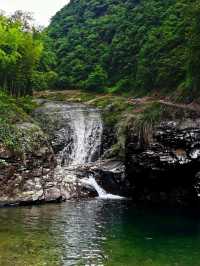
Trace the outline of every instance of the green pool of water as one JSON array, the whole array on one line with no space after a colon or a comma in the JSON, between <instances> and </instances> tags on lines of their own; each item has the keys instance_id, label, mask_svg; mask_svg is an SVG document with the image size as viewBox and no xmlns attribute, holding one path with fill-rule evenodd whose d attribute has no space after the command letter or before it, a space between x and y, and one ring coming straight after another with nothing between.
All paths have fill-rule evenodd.
<instances>
[{"instance_id":1,"label":"green pool of water","mask_svg":"<svg viewBox=\"0 0 200 266\"><path fill-rule=\"evenodd\" d=\"M95 200L76 202L72 201L58 205L46 205L35 207L11 208L0 209L0 265L5 266L41 266L45 265L54 266L60 265L67 266L79 265L98 266L200 266L200 216L197 215L197 211L193 212L186 212L171 210L146 210L132 207L130 202L122 201Z\"/></svg>"}]
</instances>

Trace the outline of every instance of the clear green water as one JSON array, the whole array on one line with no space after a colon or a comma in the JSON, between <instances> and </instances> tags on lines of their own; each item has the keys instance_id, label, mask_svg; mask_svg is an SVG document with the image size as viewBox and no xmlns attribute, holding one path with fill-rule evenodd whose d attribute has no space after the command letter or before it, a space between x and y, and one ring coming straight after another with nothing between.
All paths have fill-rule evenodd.
<instances>
[{"instance_id":1,"label":"clear green water","mask_svg":"<svg viewBox=\"0 0 200 266\"><path fill-rule=\"evenodd\" d=\"M36 207L12 208L0 209L0 265L5 266L30 266L47 265L51 266L62 265L70 266L74 265L101 266L194 266L200 266L200 217L193 212L184 213L179 211L165 210L143 210L132 207L130 202L120 201L113 201L91 200L87 201L75 202L71 201L60 205L47 205Z\"/></svg>"}]
</instances>

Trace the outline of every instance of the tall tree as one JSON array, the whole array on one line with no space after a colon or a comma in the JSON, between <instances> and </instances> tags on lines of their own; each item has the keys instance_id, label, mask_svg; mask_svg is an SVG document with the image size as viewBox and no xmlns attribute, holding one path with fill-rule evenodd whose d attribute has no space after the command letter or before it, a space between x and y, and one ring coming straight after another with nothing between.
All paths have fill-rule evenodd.
<instances>
[{"instance_id":1,"label":"tall tree","mask_svg":"<svg viewBox=\"0 0 200 266\"><path fill-rule=\"evenodd\" d=\"M51 48L43 36L46 36L45 32L41 32L32 25L32 16L28 13L24 13L21 11L17 11L13 16L7 17L1 13L0 18L0 86L14 95L19 95L32 94L33 89L45 89L52 85L57 76L55 72L51 71L55 62L55 57L53 52L51 52Z\"/></svg>"}]
</instances>

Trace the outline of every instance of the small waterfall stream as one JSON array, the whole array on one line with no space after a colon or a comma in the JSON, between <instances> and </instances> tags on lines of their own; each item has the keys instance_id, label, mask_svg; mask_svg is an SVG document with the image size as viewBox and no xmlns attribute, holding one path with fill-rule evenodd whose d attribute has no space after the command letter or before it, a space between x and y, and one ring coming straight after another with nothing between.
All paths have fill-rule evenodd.
<instances>
[{"instance_id":1,"label":"small waterfall stream","mask_svg":"<svg viewBox=\"0 0 200 266\"><path fill-rule=\"evenodd\" d=\"M96 109L89 108L85 106L79 105L67 111L68 121L66 125L70 129L71 135L71 141L64 148L60 154L61 162L70 167L74 167L86 164L98 159L99 159L103 129L103 125L100 112ZM110 199L121 199L122 197L115 195L109 194L102 188L98 184L93 176L88 177L90 178L85 178L80 182L84 185L85 184L95 189L99 196L99 198ZM67 130L64 131L67 132Z\"/></svg>"},{"instance_id":2,"label":"small waterfall stream","mask_svg":"<svg viewBox=\"0 0 200 266\"><path fill-rule=\"evenodd\" d=\"M100 198L104 198L119 199L120 197L108 193L100 187L93 176L86 178L78 178L77 173L83 166L98 161L100 164L100 154L103 130L103 124L100 111L97 109L82 104L76 103L46 102L38 111L38 118L41 113L46 116L50 122L50 126L46 127L50 131L52 126L53 137L52 144L56 151L57 161L58 165L56 169L56 175L58 180L64 180L65 183L73 183L80 182L82 186L86 185L94 188L97 192ZM46 122L46 118L43 120Z\"/></svg>"},{"instance_id":3,"label":"small waterfall stream","mask_svg":"<svg viewBox=\"0 0 200 266\"><path fill-rule=\"evenodd\" d=\"M59 158L63 165L72 166L76 166L91 162L98 159L100 150L102 133L103 131L103 127L100 113L98 110L86 107L86 106L79 105L75 106L69 110L68 110L63 114L66 119L66 127L63 134L68 134L68 136L65 135L65 139L67 140L70 134L70 140L66 144L66 145L59 155Z\"/></svg>"},{"instance_id":4,"label":"small waterfall stream","mask_svg":"<svg viewBox=\"0 0 200 266\"><path fill-rule=\"evenodd\" d=\"M120 196L107 193L104 189L100 187L94 177L92 175L88 178L82 179L82 183L86 185L90 186L96 190L98 194L99 198L104 199L123 199L125 198Z\"/></svg>"}]
</instances>

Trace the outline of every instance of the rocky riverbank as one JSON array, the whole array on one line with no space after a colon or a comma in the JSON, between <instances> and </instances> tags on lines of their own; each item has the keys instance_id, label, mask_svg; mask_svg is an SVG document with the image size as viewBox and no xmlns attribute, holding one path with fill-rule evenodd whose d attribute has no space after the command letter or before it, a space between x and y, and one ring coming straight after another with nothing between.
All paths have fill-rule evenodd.
<instances>
[{"instance_id":1,"label":"rocky riverbank","mask_svg":"<svg viewBox=\"0 0 200 266\"><path fill-rule=\"evenodd\" d=\"M198 109L180 105L172 104L149 98L140 99L120 98L117 102L117 96L100 96L93 98L78 95L64 100L55 102L56 99L49 99L37 100L38 107L33 113L31 121L16 124L18 136L20 151L11 149L1 142L0 151L0 204L4 205L41 203L67 200L73 198L96 196L94 189L83 186L81 179L92 175L103 189L110 193L131 197L136 203L182 206L198 204L200 192L200 117ZM81 146L81 141L85 142L85 129L87 133L88 146L83 146L84 151L75 149ZM99 119L99 111L103 119L102 137L100 139L101 124L95 122ZM74 134L75 127L80 128L82 136ZM75 166L69 164L74 160L80 160L80 164ZM81 112L82 118L73 118L77 111ZM71 125L72 121L79 121L75 124ZM75 108L73 115L70 112Z\"/></svg>"}]
</instances>

